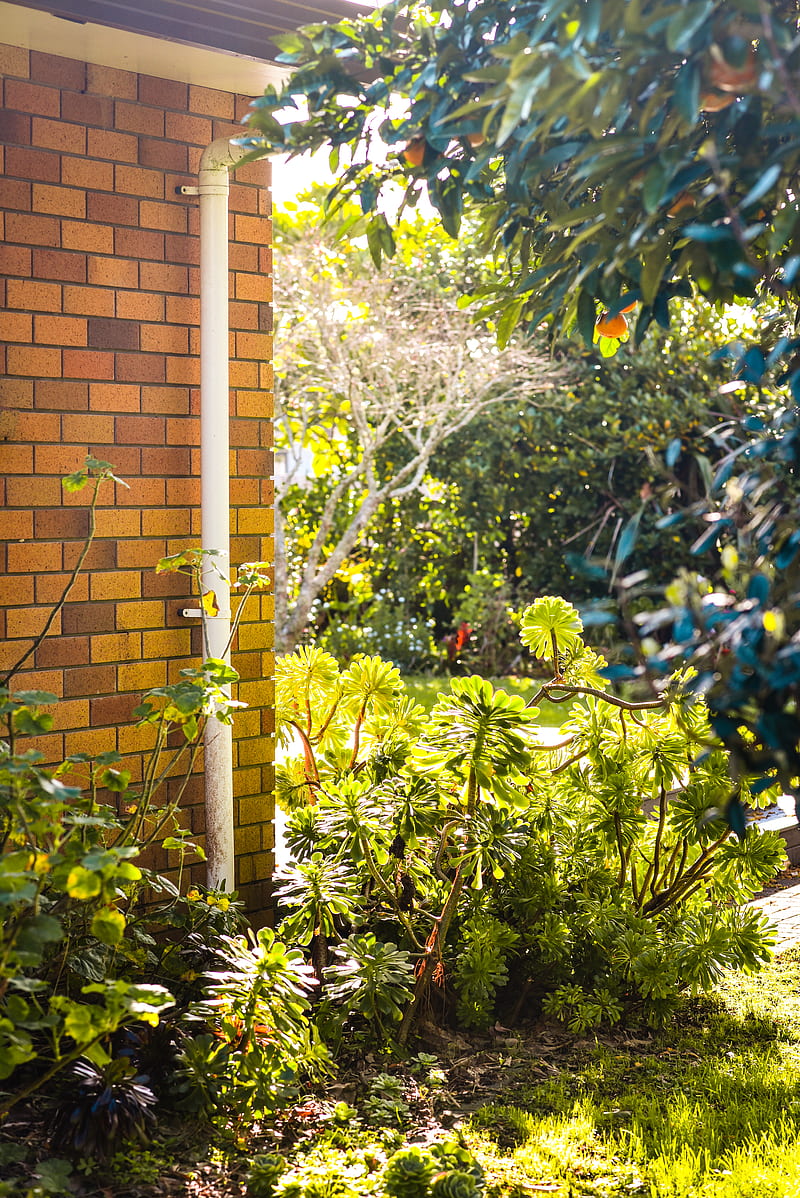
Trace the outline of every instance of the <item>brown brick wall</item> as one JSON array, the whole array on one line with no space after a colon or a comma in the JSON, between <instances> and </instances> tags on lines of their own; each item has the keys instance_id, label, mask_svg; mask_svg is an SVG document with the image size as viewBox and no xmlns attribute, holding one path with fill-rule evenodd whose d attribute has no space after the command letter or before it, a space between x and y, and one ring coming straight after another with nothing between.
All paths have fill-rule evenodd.
<instances>
[{"instance_id":1,"label":"brown brick wall","mask_svg":"<svg viewBox=\"0 0 800 1198\"><path fill-rule=\"evenodd\" d=\"M195 542L199 535L198 211L196 199L176 196L177 186L195 183L200 154L211 139L235 134L248 101L232 94L0 45L2 83L0 213L0 495L3 529L0 547L0 669L17 659L43 625L45 613L63 589L87 528L87 493L64 493L59 479L82 466L88 452L111 462L130 488L110 487L102 493L88 572L77 584L51 634L15 680L16 689L37 687L62 696L53 733L37 742L48 762L70 753L118 750L139 778L150 730L132 727L128 718L144 689L180 678L180 669L196 662L200 633L177 614L188 598L181 577L153 573L157 559ZM270 209L267 164L251 164L237 171L231 185L231 378L232 562L271 559ZM252 705L235 724L235 777L239 887L251 909L264 907L272 858L272 702L271 598L251 598L234 661L242 676L239 696ZM188 788L185 818L197 838L204 837L201 779ZM202 880L202 866L196 866L190 880Z\"/></svg>"}]
</instances>

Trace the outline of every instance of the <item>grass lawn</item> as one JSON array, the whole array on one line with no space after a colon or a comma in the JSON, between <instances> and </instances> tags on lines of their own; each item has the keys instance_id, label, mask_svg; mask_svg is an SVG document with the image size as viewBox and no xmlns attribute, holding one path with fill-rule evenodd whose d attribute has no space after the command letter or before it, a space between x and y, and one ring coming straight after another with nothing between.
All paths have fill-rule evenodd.
<instances>
[{"instance_id":1,"label":"grass lawn","mask_svg":"<svg viewBox=\"0 0 800 1198\"><path fill-rule=\"evenodd\" d=\"M451 679L448 675L409 675L402 678L408 694L429 711L434 705L440 693L448 691ZM537 693L541 682L535 678L512 676L489 679L495 689L501 689L510 694L517 694L527 701ZM571 702L557 705L545 700L538 703L541 724L556 727L566 718Z\"/></svg>"}]
</instances>

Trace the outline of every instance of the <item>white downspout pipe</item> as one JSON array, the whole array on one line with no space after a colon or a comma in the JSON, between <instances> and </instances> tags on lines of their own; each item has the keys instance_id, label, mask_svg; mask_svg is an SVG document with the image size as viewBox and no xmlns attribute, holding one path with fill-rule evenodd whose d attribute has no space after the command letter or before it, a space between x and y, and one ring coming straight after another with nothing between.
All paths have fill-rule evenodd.
<instances>
[{"instance_id":1,"label":"white downspout pipe","mask_svg":"<svg viewBox=\"0 0 800 1198\"><path fill-rule=\"evenodd\" d=\"M201 548L216 551L216 557L204 557L202 590L215 592L219 613L206 619L207 639L204 655L228 659L227 647L231 628L230 582L229 349L228 195L230 169L246 151L221 137L210 144L201 155L199 174L200 246L201 481ZM207 721L204 740L207 883L210 888L234 888L233 748L232 727L213 718Z\"/></svg>"}]
</instances>

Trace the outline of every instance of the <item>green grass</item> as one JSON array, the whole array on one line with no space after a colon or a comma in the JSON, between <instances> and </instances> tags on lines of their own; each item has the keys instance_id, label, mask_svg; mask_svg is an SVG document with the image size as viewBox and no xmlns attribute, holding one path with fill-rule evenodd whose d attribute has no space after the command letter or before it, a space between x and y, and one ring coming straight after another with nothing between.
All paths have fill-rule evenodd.
<instances>
[{"instance_id":1,"label":"green grass","mask_svg":"<svg viewBox=\"0 0 800 1198\"><path fill-rule=\"evenodd\" d=\"M407 675L403 679L408 694L430 712L440 693L449 691L451 678L447 676L427 675ZM540 683L537 679L525 677L509 676L489 679L494 688L503 690L510 694L517 694L527 701L537 693ZM545 701L538 703L541 724L557 728L567 716L571 703L558 705Z\"/></svg>"},{"instance_id":2,"label":"green grass","mask_svg":"<svg viewBox=\"0 0 800 1198\"><path fill-rule=\"evenodd\" d=\"M731 976L713 1001L691 1002L667 1031L576 1046L564 1060L545 1056L546 1080L526 1082L517 1072L515 1088L495 1104L477 1110L468 1125L468 1141L488 1171L493 1195L520 1195L544 1187L561 1198L608 1198L637 1193L650 1198L796 1198L800 1193L800 957L785 956L757 977Z\"/></svg>"}]
</instances>

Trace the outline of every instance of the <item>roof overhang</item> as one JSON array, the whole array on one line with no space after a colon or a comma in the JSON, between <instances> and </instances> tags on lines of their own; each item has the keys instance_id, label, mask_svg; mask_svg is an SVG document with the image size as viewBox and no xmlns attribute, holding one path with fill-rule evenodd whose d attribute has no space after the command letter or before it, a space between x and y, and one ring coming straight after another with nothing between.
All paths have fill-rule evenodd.
<instances>
[{"instance_id":1,"label":"roof overhang","mask_svg":"<svg viewBox=\"0 0 800 1198\"><path fill-rule=\"evenodd\" d=\"M304 25L337 20L371 9L374 4L335 0L219 0L121 0L0 0L0 41L84 61L254 96L288 76L288 69L273 62L278 51L273 37Z\"/></svg>"}]
</instances>

